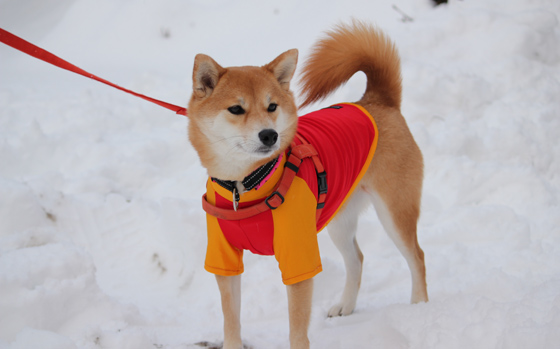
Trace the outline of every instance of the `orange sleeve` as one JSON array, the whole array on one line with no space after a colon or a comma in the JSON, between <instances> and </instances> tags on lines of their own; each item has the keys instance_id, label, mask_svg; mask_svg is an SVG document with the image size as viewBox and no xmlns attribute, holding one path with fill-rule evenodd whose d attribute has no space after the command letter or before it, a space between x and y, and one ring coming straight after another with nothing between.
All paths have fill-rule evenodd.
<instances>
[{"instance_id":1,"label":"orange sleeve","mask_svg":"<svg viewBox=\"0 0 560 349\"><path fill-rule=\"evenodd\" d=\"M224 276L229 276L238 275L244 272L243 257L243 251L232 246L225 237L219 225L217 218L207 214L207 228L208 240L205 264L205 270L211 273ZM207 199L210 204L215 204L216 196L211 184L207 184Z\"/></svg>"},{"instance_id":2,"label":"orange sleeve","mask_svg":"<svg viewBox=\"0 0 560 349\"><path fill-rule=\"evenodd\" d=\"M319 252L315 214L317 202L315 197L304 180L296 176L286 196L284 204L277 209L272 211L274 222L274 252L281 271L284 284L289 285L311 278L322 271L322 267Z\"/></svg>"}]
</instances>

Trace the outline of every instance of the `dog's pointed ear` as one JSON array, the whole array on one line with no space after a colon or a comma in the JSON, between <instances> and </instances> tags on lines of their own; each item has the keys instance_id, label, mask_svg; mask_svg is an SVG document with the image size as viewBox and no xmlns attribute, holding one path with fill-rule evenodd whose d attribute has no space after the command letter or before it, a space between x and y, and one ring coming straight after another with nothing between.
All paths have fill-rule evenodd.
<instances>
[{"instance_id":1,"label":"dog's pointed ear","mask_svg":"<svg viewBox=\"0 0 560 349\"><path fill-rule=\"evenodd\" d=\"M285 52L280 55L270 63L263 67L273 73L279 83L285 90L289 90L289 85L292 78L295 72L297 64L298 56L298 49L292 49Z\"/></svg>"},{"instance_id":2,"label":"dog's pointed ear","mask_svg":"<svg viewBox=\"0 0 560 349\"><path fill-rule=\"evenodd\" d=\"M193 72L193 93L200 98L210 96L218 82L219 78L224 74L225 70L209 56L202 54L198 54L195 58Z\"/></svg>"}]
</instances>

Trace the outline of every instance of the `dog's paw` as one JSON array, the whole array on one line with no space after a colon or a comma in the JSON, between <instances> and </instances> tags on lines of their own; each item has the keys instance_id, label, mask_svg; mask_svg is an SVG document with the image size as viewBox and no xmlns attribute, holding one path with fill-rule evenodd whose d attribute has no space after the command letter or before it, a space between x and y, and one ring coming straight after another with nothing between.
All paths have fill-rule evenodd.
<instances>
[{"instance_id":1,"label":"dog's paw","mask_svg":"<svg viewBox=\"0 0 560 349\"><path fill-rule=\"evenodd\" d=\"M224 347L223 343L215 343L204 341L203 342L199 342L195 343L196 346L209 349L223 349ZM243 349L253 349L251 346L243 344Z\"/></svg>"},{"instance_id":2,"label":"dog's paw","mask_svg":"<svg viewBox=\"0 0 560 349\"><path fill-rule=\"evenodd\" d=\"M223 348L223 344L221 343L215 343L204 341L203 342L199 342L195 343L195 345L203 348L214 349L221 349Z\"/></svg>"},{"instance_id":3,"label":"dog's paw","mask_svg":"<svg viewBox=\"0 0 560 349\"><path fill-rule=\"evenodd\" d=\"M353 312L355 305L353 304L346 304L340 303L331 307L328 313L328 317L332 317L345 316L349 315Z\"/></svg>"}]
</instances>

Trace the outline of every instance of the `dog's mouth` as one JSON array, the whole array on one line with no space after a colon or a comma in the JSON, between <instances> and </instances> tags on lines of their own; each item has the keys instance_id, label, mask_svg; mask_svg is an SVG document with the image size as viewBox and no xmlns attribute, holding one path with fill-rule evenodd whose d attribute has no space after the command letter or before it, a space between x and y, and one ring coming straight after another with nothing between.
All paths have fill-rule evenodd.
<instances>
[{"instance_id":1,"label":"dog's mouth","mask_svg":"<svg viewBox=\"0 0 560 349\"><path fill-rule=\"evenodd\" d=\"M260 157L265 157L269 156L273 153L279 149L279 145L271 146L260 145L251 151L251 154Z\"/></svg>"},{"instance_id":2,"label":"dog's mouth","mask_svg":"<svg viewBox=\"0 0 560 349\"><path fill-rule=\"evenodd\" d=\"M268 155L277 150L278 147L276 146L271 146L273 147L267 146L261 146L254 150L255 154Z\"/></svg>"},{"instance_id":3,"label":"dog's mouth","mask_svg":"<svg viewBox=\"0 0 560 349\"><path fill-rule=\"evenodd\" d=\"M260 144L256 144L238 143L236 147L242 152L250 156L254 156L259 158L263 158L269 156L280 148L279 144L275 144L271 146L268 146Z\"/></svg>"}]
</instances>

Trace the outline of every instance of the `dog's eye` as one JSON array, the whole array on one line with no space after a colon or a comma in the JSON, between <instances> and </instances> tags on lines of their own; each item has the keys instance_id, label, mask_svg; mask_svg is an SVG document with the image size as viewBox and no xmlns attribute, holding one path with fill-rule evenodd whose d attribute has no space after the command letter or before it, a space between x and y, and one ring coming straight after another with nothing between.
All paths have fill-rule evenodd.
<instances>
[{"instance_id":1,"label":"dog's eye","mask_svg":"<svg viewBox=\"0 0 560 349\"><path fill-rule=\"evenodd\" d=\"M228 110L231 113L235 115L241 115L245 113L245 111L241 106L237 105L231 107L229 107Z\"/></svg>"},{"instance_id":2,"label":"dog's eye","mask_svg":"<svg viewBox=\"0 0 560 349\"><path fill-rule=\"evenodd\" d=\"M273 112L276 111L278 105L274 103L271 103L268 107L267 111L269 112Z\"/></svg>"}]
</instances>

